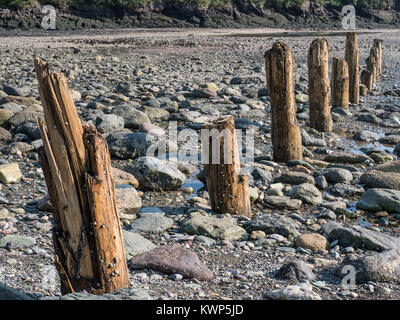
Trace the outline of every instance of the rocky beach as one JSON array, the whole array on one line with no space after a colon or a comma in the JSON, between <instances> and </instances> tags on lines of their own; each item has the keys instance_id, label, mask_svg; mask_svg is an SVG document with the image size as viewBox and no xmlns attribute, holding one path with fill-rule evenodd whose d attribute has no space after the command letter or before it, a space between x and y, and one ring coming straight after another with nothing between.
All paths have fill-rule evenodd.
<instances>
[{"instance_id":1,"label":"rocky beach","mask_svg":"<svg viewBox=\"0 0 400 320\"><path fill-rule=\"evenodd\" d=\"M383 57L382 77L358 104L350 104L349 109L332 108L333 131L322 133L310 128L308 86L307 52L313 39L323 37L328 40L330 73L333 57L345 57L345 31L305 31L270 29L194 29L135 29L76 31L0 31L0 209L0 297L15 296L22 299L184 299L361 300L400 299L400 117L400 40L397 30L358 30L360 69L364 68L374 39L382 39ZM43 145L36 119L44 117L33 63L36 56L46 60L52 71L65 73L80 119L95 125L105 138L111 155L118 211L122 227L131 288L100 296L78 293L61 296L58 276L54 263L52 206L37 151ZM223 115L233 115L237 131L254 130L254 146L244 144L243 150L254 154L254 162L247 164L252 218L212 212L205 183L204 166L198 161L191 162L175 156L195 151L202 154L201 144L184 140L174 142L170 126L176 122L178 132L189 129L199 134L203 124ZM281 163L273 162L271 135L271 103L266 87L264 54L277 40L286 43L293 52L297 115L303 146L303 159ZM148 149L166 138L169 161L147 155ZM351 274L352 268L356 271L354 287L344 285L343 279Z\"/></svg>"}]
</instances>

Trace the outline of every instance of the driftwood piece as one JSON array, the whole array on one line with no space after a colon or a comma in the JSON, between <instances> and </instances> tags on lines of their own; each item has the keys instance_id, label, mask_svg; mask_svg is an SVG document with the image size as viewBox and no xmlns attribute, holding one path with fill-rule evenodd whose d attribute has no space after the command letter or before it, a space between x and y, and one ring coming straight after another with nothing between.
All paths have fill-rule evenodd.
<instances>
[{"instance_id":1,"label":"driftwood piece","mask_svg":"<svg viewBox=\"0 0 400 320\"><path fill-rule=\"evenodd\" d=\"M241 168L235 130L235 125L233 116L227 116L216 119L212 122L203 125L202 135L203 149L205 160L205 170L207 181L207 187L210 198L212 210L221 214L227 213L249 217L251 217L250 197L248 191L248 178L246 174L241 175Z\"/></svg>"},{"instance_id":2,"label":"driftwood piece","mask_svg":"<svg viewBox=\"0 0 400 320\"><path fill-rule=\"evenodd\" d=\"M276 162L287 162L291 160L302 160L302 144L300 131L296 117L296 106L294 92L294 78L293 73L294 63L291 51L287 45L278 41L272 48L265 53L266 65L266 75L267 87L271 102L273 157Z\"/></svg>"},{"instance_id":3,"label":"driftwood piece","mask_svg":"<svg viewBox=\"0 0 400 320\"><path fill-rule=\"evenodd\" d=\"M128 287L129 283L121 230L115 204L114 187L110 172L110 161L107 144L94 127L82 126L70 93L65 76L61 74L54 74L49 71L47 64L35 57L35 67L39 85L39 90L44 112L47 130L42 122L38 120L39 127L43 142L43 147L39 152L39 157L54 210L55 225L53 231L56 265L61 281L61 290L63 294L78 291L89 290L94 293L112 292L116 289Z\"/></svg>"}]
</instances>

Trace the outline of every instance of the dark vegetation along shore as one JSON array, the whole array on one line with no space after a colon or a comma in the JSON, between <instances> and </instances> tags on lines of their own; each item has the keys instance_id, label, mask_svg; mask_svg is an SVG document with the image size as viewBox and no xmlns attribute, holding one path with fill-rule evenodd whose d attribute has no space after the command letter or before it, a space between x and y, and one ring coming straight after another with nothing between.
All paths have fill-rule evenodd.
<instances>
[{"instance_id":1,"label":"dark vegetation along shore","mask_svg":"<svg viewBox=\"0 0 400 320\"><path fill-rule=\"evenodd\" d=\"M344 5L350 4L356 6L357 22L357 27L370 29L396 27L400 24L400 0L294 0L290 1L276 0L265 1L261 0L162 0L155 1L149 0L49 0L45 1L25 0L0 0L0 28L11 29L39 29L43 16L41 12L41 6L52 5L57 8L57 29L62 30L96 29L105 28L120 28L155 27L159 28L174 27L198 27L221 28L258 27L269 27L297 29L301 28L316 29L332 29L341 28L341 10Z\"/></svg>"}]
</instances>

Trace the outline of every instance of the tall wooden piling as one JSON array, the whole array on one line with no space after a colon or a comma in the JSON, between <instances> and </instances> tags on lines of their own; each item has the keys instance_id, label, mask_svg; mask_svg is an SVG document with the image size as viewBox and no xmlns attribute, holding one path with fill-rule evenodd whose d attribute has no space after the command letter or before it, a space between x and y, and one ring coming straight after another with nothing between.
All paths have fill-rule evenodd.
<instances>
[{"instance_id":1,"label":"tall wooden piling","mask_svg":"<svg viewBox=\"0 0 400 320\"><path fill-rule=\"evenodd\" d=\"M332 103L332 107L339 107L347 110L349 106L349 76L348 65L345 60L340 58L334 57L332 64L332 78L331 85Z\"/></svg>"},{"instance_id":2,"label":"tall wooden piling","mask_svg":"<svg viewBox=\"0 0 400 320\"><path fill-rule=\"evenodd\" d=\"M328 132L332 131L333 122L331 117L330 98L329 60L329 45L327 39L315 39L311 45L308 54L308 80L310 111L310 127L322 132Z\"/></svg>"},{"instance_id":3,"label":"tall wooden piling","mask_svg":"<svg viewBox=\"0 0 400 320\"><path fill-rule=\"evenodd\" d=\"M294 79L293 74L294 62L291 51L287 45L278 41L272 48L265 53L266 63L266 75L267 87L271 102L272 131L273 153L274 160L278 162L287 162L291 160L298 160L302 159L302 146L300 130L296 118L296 108L294 92Z\"/></svg>"},{"instance_id":4,"label":"tall wooden piling","mask_svg":"<svg viewBox=\"0 0 400 320\"><path fill-rule=\"evenodd\" d=\"M35 57L35 66L47 129L40 120L39 127L44 146L39 151L39 157L54 210L54 221L53 236L56 266L60 276L62 294L86 290L96 294L105 293L129 286L128 274L121 229L115 201L114 186L111 176L110 156L106 142L93 126L82 124L79 118L64 75L51 73L46 63Z\"/></svg>"},{"instance_id":5,"label":"tall wooden piling","mask_svg":"<svg viewBox=\"0 0 400 320\"><path fill-rule=\"evenodd\" d=\"M379 81L380 81L382 73L382 61L383 57L382 40L378 39L374 39L373 46L373 47L377 48L377 75L376 80Z\"/></svg>"},{"instance_id":6,"label":"tall wooden piling","mask_svg":"<svg viewBox=\"0 0 400 320\"><path fill-rule=\"evenodd\" d=\"M207 188L210 198L212 210L221 214L227 213L249 217L251 217L251 212L250 199L248 191L248 178L246 174L242 174L236 137L234 120L233 116L227 116L216 119L210 123L203 124L202 130L202 141L204 156L204 166L207 182Z\"/></svg>"},{"instance_id":7,"label":"tall wooden piling","mask_svg":"<svg viewBox=\"0 0 400 320\"><path fill-rule=\"evenodd\" d=\"M349 99L351 103L359 104L359 86L360 82L359 69L359 57L357 37L357 33L353 32L348 32L350 33L346 33L346 42L345 59L348 65L349 71Z\"/></svg>"}]
</instances>

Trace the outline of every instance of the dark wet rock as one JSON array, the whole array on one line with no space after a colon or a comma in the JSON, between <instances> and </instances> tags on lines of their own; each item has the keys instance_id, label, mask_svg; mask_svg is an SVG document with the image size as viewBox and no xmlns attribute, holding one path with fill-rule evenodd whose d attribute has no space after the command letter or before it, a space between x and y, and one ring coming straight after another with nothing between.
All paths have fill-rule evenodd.
<instances>
[{"instance_id":1,"label":"dark wet rock","mask_svg":"<svg viewBox=\"0 0 400 320\"><path fill-rule=\"evenodd\" d=\"M295 260L284 264L278 271L276 276L282 279L298 282L296 281L307 280L312 281L316 278L308 264L307 264L303 261L299 260Z\"/></svg>"},{"instance_id":2,"label":"dark wet rock","mask_svg":"<svg viewBox=\"0 0 400 320\"><path fill-rule=\"evenodd\" d=\"M210 280L214 277L212 271L201 262L196 254L189 250L178 246L161 246L152 250L136 256L129 261L129 267L134 270L141 269L151 269L168 274L180 274L185 278L193 278L204 281Z\"/></svg>"},{"instance_id":3,"label":"dark wet rock","mask_svg":"<svg viewBox=\"0 0 400 320\"><path fill-rule=\"evenodd\" d=\"M377 189L370 189L365 192L362 196L357 203L357 208L364 210L375 212L382 211L386 211L390 213L400 213L400 190L385 189L381 189L375 188Z\"/></svg>"},{"instance_id":4,"label":"dark wet rock","mask_svg":"<svg viewBox=\"0 0 400 320\"><path fill-rule=\"evenodd\" d=\"M379 252L392 249L394 248L398 248L400 244L400 240L380 232L375 231L358 226L345 226L339 223L334 222L330 222L322 226L322 230L328 234L327 239L331 242L338 240L340 245L343 247L351 246L356 249L358 248L362 249L378 251Z\"/></svg>"},{"instance_id":5,"label":"dark wet rock","mask_svg":"<svg viewBox=\"0 0 400 320\"><path fill-rule=\"evenodd\" d=\"M260 230L265 232L267 234L279 234L289 239L289 240L293 240L300 235L298 230L298 226L296 222L290 218L284 216L271 214L261 214L254 216L252 221L245 222L243 227L250 233L254 231Z\"/></svg>"}]
</instances>

